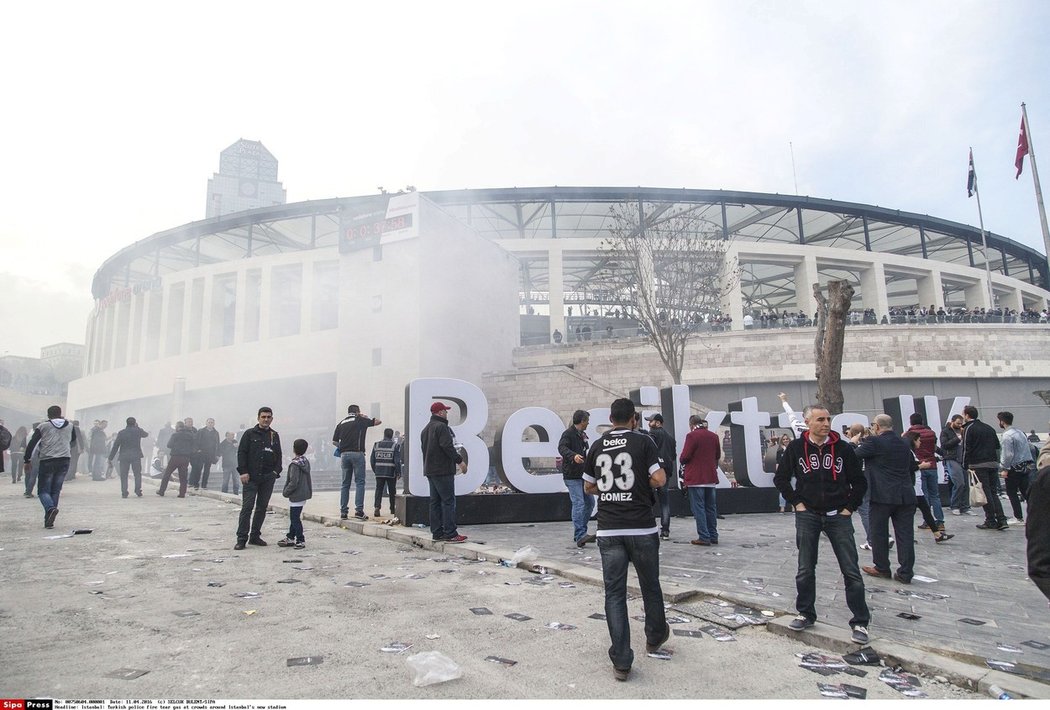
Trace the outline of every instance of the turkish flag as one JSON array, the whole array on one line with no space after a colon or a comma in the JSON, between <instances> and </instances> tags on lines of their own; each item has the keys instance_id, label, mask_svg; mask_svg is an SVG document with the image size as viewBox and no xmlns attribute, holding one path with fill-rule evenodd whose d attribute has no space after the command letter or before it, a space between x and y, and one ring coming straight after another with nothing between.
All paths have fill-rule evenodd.
<instances>
[{"instance_id":1,"label":"turkish flag","mask_svg":"<svg viewBox=\"0 0 1050 710\"><path fill-rule=\"evenodd\" d=\"M1023 164L1024 156L1029 153L1029 146L1025 128L1025 124L1023 116L1022 117L1015 160L1015 166L1017 170L1015 179L1019 178L1023 168Z\"/></svg>"}]
</instances>

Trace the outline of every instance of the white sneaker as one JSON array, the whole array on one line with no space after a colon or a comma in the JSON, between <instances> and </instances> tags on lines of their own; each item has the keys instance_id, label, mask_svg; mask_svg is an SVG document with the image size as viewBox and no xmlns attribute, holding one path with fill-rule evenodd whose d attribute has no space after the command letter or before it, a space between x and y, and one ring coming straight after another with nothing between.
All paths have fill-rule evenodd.
<instances>
[{"instance_id":1,"label":"white sneaker","mask_svg":"<svg viewBox=\"0 0 1050 710\"><path fill-rule=\"evenodd\" d=\"M1019 520L1013 517L1006 519L1006 523L1009 525L1023 525L1025 521Z\"/></svg>"},{"instance_id":2,"label":"white sneaker","mask_svg":"<svg viewBox=\"0 0 1050 710\"><path fill-rule=\"evenodd\" d=\"M860 547L861 548L859 549L871 551L872 549L871 545L866 542L867 543L863 543Z\"/></svg>"},{"instance_id":3,"label":"white sneaker","mask_svg":"<svg viewBox=\"0 0 1050 710\"><path fill-rule=\"evenodd\" d=\"M950 514L958 516L962 515L962 511L958 509L952 509Z\"/></svg>"}]
</instances>

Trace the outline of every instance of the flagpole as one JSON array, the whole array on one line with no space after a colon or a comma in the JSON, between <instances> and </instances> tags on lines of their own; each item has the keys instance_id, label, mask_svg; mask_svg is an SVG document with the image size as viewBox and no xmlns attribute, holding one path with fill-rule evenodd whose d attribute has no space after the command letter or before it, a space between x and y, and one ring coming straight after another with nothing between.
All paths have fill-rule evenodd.
<instances>
[{"instance_id":1,"label":"flagpole","mask_svg":"<svg viewBox=\"0 0 1050 710\"><path fill-rule=\"evenodd\" d=\"M973 190L977 200L980 227L982 242L982 248L985 260L986 280L989 299L989 310L994 309L995 302L991 279L990 265L986 241L986 233L983 221L983 215L980 198L978 182L976 175L976 171L974 166L974 179ZM970 150L971 160L971 164L973 163L971 146Z\"/></svg>"},{"instance_id":2,"label":"flagpole","mask_svg":"<svg viewBox=\"0 0 1050 710\"><path fill-rule=\"evenodd\" d=\"M1050 228L1048 228L1047 218L1039 181L1031 135L1030 127L1029 127L1025 103L1022 101L1022 117L1028 149L1028 156L1030 161L1034 184L1042 232L1048 265L1048 269L1050 269Z\"/></svg>"}]
</instances>

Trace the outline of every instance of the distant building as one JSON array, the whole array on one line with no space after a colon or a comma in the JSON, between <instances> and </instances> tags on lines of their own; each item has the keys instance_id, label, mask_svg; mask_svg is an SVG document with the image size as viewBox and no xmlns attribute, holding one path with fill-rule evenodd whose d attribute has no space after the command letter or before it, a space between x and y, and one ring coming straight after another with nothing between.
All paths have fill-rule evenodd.
<instances>
[{"instance_id":1,"label":"distant building","mask_svg":"<svg viewBox=\"0 0 1050 710\"><path fill-rule=\"evenodd\" d=\"M84 345L69 343L59 343L41 348L41 358L8 355L0 356L0 419L5 419L8 425L22 425L42 418L48 406L58 404L64 407L69 382L80 377L85 356Z\"/></svg>"},{"instance_id":2,"label":"distant building","mask_svg":"<svg viewBox=\"0 0 1050 710\"><path fill-rule=\"evenodd\" d=\"M286 204L286 192L278 179L278 161L259 141L240 139L220 153L220 169L208 182L206 217L211 218L255 208Z\"/></svg>"}]
</instances>

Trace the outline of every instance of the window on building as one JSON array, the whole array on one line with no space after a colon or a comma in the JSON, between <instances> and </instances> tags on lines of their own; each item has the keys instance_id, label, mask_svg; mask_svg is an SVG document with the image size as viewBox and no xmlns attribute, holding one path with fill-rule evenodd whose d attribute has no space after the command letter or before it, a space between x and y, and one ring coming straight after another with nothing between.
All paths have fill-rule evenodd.
<instances>
[{"instance_id":1,"label":"window on building","mask_svg":"<svg viewBox=\"0 0 1050 710\"><path fill-rule=\"evenodd\" d=\"M182 343L183 316L185 296L185 283L180 283L172 286L168 293L167 316L167 327L165 337L165 356L174 356L180 354Z\"/></svg>"},{"instance_id":2,"label":"window on building","mask_svg":"<svg viewBox=\"0 0 1050 710\"><path fill-rule=\"evenodd\" d=\"M262 277L260 269L253 269L246 272L245 306L244 319L244 342L254 342L259 340L260 332L261 284Z\"/></svg>"},{"instance_id":3,"label":"window on building","mask_svg":"<svg viewBox=\"0 0 1050 710\"><path fill-rule=\"evenodd\" d=\"M204 295L204 278L193 279L190 301L190 310L188 326L188 352L195 352L201 349L203 321Z\"/></svg>"},{"instance_id":4,"label":"window on building","mask_svg":"<svg viewBox=\"0 0 1050 710\"><path fill-rule=\"evenodd\" d=\"M303 277L302 264L275 266L271 272L270 305L270 337L281 337L299 335L301 328L302 296L302 283Z\"/></svg>"},{"instance_id":5,"label":"window on building","mask_svg":"<svg viewBox=\"0 0 1050 710\"><path fill-rule=\"evenodd\" d=\"M211 313L209 341L209 347L214 348L228 346L234 343L236 324L236 304L237 274L217 274L212 281Z\"/></svg>"},{"instance_id":6,"label":"window on building","mask_svg":"<svg viewBox=\"0 0 1050 710\"><path fill-rule=\"evenodd\" d=\"M316 331L334 329L338 327L339 311L339 263L336 261L314 262L313 270L311 329Z\"/></svg>"}]
</instances>

